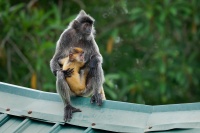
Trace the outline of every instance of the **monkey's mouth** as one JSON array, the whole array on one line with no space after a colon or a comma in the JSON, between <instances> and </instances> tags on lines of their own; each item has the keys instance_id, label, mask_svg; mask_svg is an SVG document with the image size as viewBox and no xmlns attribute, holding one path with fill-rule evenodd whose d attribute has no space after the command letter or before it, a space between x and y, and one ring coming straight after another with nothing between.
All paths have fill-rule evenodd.
<instances>
[{"instance_id":1,"label":"monkey's mouth","mask_svg":"<svg viewBox=\"0 0 200 133\"><path fill-rule=\"evenodd\" d=\"M91 33L92 28L86 28L85 30L85 34L88 35L92 34Z\"/></svg>"}]
</instances>

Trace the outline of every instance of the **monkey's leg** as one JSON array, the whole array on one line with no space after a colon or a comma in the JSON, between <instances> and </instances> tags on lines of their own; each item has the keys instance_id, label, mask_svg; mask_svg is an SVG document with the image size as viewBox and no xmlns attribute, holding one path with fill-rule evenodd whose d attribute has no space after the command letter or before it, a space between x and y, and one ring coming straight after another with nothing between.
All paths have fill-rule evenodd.
<instances>
[{"instance_id":1,"label":"monkey's leg","mask_svg":"<svg viewBox=\"0 0 200 133\"><path fill-rule=\"evenodd\" d=\"M57 76L56 87L57 91L60 95L63 101L64 105L64 121L69 121L72 117L72 113L79 112L81 112L81 110L76 108L71 105L70 98L70 89L65 79L64 75L62 71L57 71Z\"/></svg>"},{"instance_id":2,"label":"monkey's leg","mask_svg":"<svg viewBox=\"0 0 200 133\"><path fill-rule=\"evenodd\" d=\"M104 76L104 75L101 64L100 59L99 60L98 56L93 56L91 59L90 63L89 67L90 65L90 70L88 74L87 84L90 89L90 85L93 91L93 94L91 98L91 103L95 103L96 102L98 106L102 105L102 101L103 97L101 93L101 89L103 88Z\"/></svg>"}]
</instances>

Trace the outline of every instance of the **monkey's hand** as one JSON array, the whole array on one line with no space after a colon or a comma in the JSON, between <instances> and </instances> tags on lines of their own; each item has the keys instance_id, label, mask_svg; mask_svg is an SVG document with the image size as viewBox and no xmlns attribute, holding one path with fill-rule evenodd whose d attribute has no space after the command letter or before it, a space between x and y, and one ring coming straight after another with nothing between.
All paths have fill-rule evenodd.
<instances>
[{"instance_id":1,"label":"monkey's hand","mask_svg":"<svg viewBox=\"0 0 200 133\"><path fill-rule=\"evenodd\" d=\"M66 78L71 77L72 73L74 72L74 68L70 69L69 67L67 70L62 70L63 74L64 72L64 77Z\"/></svg>"},{"instance_id":2,"label":"monkey's hand","mask_svg":"<svg viewBox=\"0 0 200 133\"><path fill-rule=\"evenodd\" d=\"M64 111L64 121L67 122L65 121L70 121L72 118L72 114L76 112L83 112L81 110L74 107L69 104L65 106Z\"/></svg>"},{"instance_id":3,"label":"monkey's hand","mask_svg":"<svg viewBox=\"0 0 200 133\"><path fill-rule=\"evenodd\" d=\"M90 101L92 104L96 102L97 104L97 105L101 106L103 102L102 101L102 97L100 93L96 94L95 94L92 96Z\"/></svg>"}]
</instances>

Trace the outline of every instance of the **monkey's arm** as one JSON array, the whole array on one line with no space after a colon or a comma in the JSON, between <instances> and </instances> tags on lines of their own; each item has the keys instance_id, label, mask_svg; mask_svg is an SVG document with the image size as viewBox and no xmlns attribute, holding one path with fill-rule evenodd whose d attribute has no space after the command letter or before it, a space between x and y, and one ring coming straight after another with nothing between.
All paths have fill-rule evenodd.
<instances>
[{"instance_id":1,"label":"monkey's arm","mask_svg":"<svg viewBox=\"0 0 200 133\"><path fill-rule=\"evenodd\" d=\"M69 56L68 56L64 58L59 60L58 62L60 62L58 63L62 65L69 60Z\"/></svg>"},{"instance_id":2,"label":"monkey's arm","mask_svg":"<svg viewBox=\"0 0 200 133\"><path fill-rule=\"evenodd\" d=\"M62 58L64 58L64 54L61 52L63 51L58 49L60 48L57 48L55 53L53 57L50 62L50 67L52 72L56 77L57 75L57 71L61 71L61 67L59 63L59 59Z\"/></svg>"},{"instance_id":3,"label":"monkey's arm","mask_svg":"<svg viewBox=\"0 0 200 133\"><path fill-rule=\"evenodd\" d=\"M70 33L64 31L61 35L58 41L57 41L55 53L53 57L50 62L50 67L52 72L56 77L57 71L61 71L61 67L62 67L60 63L59 65L59 60L64 58L68 56L70 48L69 44L68 44L70 41Z\"/></svg>"},{"instance_id":4,"label":"monkey's arm","mask_svg":"<svg viewBox=\"0 0 200 133\"><path fill-rule=\"evenodd\" d=\"M94 77L96 72L96 70L99 64L100 66L102 62L101 63L102 57L99 55L92 55L90 58L89 66L90 70L88 74L88 78Z\"/></svg>"},{"instance_id":5,"label":"monkey's arm","mask_svg":"<svg viewBox=\"0 0 200 133\"><path fill-rule=\"evenodd\" d=\"M62 69L63 74L64 72L64 77L66 78L71 77L71 76L74 71L73 69L67 68L69 69ZM63 68L65 68L64 65L66 65L69 59L69 56L68 56L64 58L59 60L58 61L60 65L63 65Z\"/></svg>"},{"instance_id":6,"label":"monkey's arm","mask_svg":"<svg viewBox=\"0 0 200 133\"><path fill-rule=\"evenodd\" d=\"M105 92L101 89L103 89L104 76L102 68L102 56L97 54L98 55L94 55L90 58L89 67L90 68L87 78L87 86L88 88L92 88L94 91L94 93L92 97L91 98L91 103L92 103L96 102L98 105L102 105L102 99L105 99L105 94L102 92Z\"/></svg>"},{"instance_id":7,"label":"monkey's arm","mask_svg":"<svg viewBox=\"0 0 200 133\"><path fill-rule=\"evenodd\" d=\"M50 65L52 73L56 76L57 76L57 72L59 71L63 72L63 74L65 78L70 77L71 77L72 72L73 74L73 69L62 70L61 65L63 65L65 61L66 61L70 58L67 57L60 59L59 58L57 59L56 60L54 56L50 62Z\"/></svg>"}]
</instances>

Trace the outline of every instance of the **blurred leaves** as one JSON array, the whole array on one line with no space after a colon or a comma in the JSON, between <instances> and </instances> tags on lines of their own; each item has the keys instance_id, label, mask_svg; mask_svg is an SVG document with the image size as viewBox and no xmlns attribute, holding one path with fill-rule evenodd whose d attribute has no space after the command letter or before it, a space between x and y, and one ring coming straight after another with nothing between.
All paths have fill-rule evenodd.
<instances>
[{"instance_id":1,"label":"blurred leaves","mask_svg":"<svg viewBox=\"0 0 200 133\"><path fill-rule=\"evenodd\" d=\"M107 53L110 54L112 52L113 48L114 39L112 37L108 40L107 45Z\"/></svg>"},{"instance_id":2,"label":"blurred leaves","mask_svg":"<svg viewBox=\"0 0 200 133\"><path fill-rule=\"evenodd\" d=\"M36 73L33 73L31 77L31 88L36 89L37 89L37 77Z\"/></svg>"},{"instance_id":3,"label":"blurred leaves","mask_svg":"<svg viewBox=\"0 0 200 133\"><path fill-rule=\"evenodd\" d=\"M73 1L66 2L61 0L55 1L39 1L19 2L15 1L0 1L0 81L35 88L42 90L55 92L55 78L51 72L49 66L49 62L55 52L56 42L63 31L80 10L82 7L88 13L95 18L95 27L97 32L96 39L97 43L104 58L103 68L105 73L105 82L104 86L107 99L109 99L147 104L165 104L170 103L193 102L199 101L200 97L200 43L199 39L200 35L200 0L194 0L188 1L178 0L174 1L170 0L156 1L147 0L129 1L94 1L77 3Z\"/></svg>"}]
</instances>

